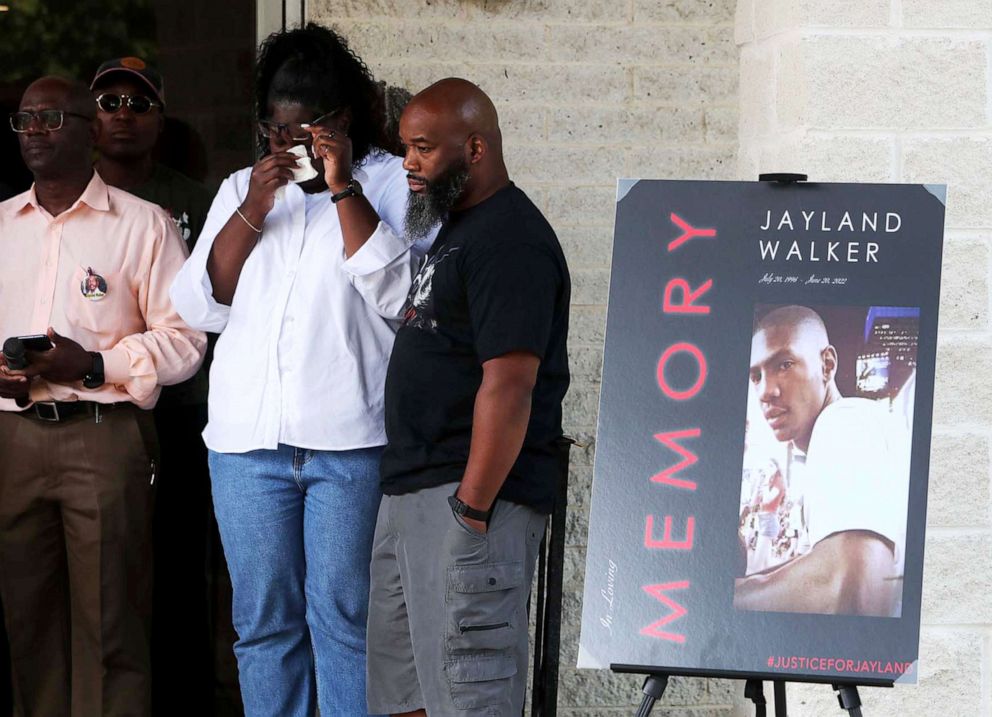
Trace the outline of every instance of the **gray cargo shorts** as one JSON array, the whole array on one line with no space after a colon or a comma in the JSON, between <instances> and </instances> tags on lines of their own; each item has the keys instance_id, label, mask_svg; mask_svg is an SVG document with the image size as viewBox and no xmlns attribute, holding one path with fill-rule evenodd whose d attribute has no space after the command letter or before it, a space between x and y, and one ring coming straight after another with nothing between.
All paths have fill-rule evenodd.
<instances>
[{"instance_id":1,"label":"gray cargo shorts","mask_svg":"<svg viewBox=\"0 0 992 717\"><path fill-rule=\"evenodd\" d=\"M431 717L460 716L519 717L523 708L528 666L528 629L527 600L546 517L527 507L501 500L496 502L487 535L476 532L453 514L446 500L458 487L452 483L403 495L382 497L373 544L368 626L367 693L369 713L398 713L425 708Z\"/></svg>"}]
</instances>

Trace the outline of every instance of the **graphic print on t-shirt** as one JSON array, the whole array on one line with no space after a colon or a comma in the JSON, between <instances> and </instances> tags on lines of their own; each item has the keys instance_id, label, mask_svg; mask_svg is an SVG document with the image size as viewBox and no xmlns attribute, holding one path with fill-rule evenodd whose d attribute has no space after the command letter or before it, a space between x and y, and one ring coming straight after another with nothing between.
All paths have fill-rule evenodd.
<instances>
[{"instance_id":1,"label":"graphic print on t-shirt","mask_svg":"<svg viewBox=\"0 0 992 717\"><path fill-rule=\"evenodd\" d=\"M429 331L433 333L437 330L436 314L434 309L433 294L433 279L436 269L444 260L458 251L460 247L444 247L436 254L428 259L413 281L403 312L403 325Z\"/></svg>"},{"instance_id":2,"label":"graphic print on t-shirt","mask_svg":"<svg viewBox=\"0 0 992 717\"><path fill-rule=\"evenodd\" d=\"M184 211L174 210L168 207L163 207L170 216L175 224L180 235L183 240L188 246L191 235L190 218L188 212Z\"/></svg>"}]
</instances>

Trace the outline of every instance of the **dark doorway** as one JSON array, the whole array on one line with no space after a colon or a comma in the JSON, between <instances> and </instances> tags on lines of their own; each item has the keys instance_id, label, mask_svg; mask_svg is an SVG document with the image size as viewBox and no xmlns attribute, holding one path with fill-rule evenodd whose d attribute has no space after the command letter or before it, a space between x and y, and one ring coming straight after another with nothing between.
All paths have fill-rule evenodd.
<instances>
[{"instance_id":1,"label":"dark doorway","mask_svg":"<svg viewBox=\"0 0 992 717\"><path fill-rule=\"evenodd\" d=\"M0 105L5 120L0 143L0 184L22 192L32 181L19 158L16 139L6 123L6 114L15 110L28 83L45 74L69 76L88 82L101 62L111 58L135 54L159 68L166 81L169 123L160 146L161 161L215 188L227 174L252 162L251 105L251 75L255 49L255 0L215 0L209 3L188 3L166 0L5 0L0 19Z\"/></svg>"}]
</instances>

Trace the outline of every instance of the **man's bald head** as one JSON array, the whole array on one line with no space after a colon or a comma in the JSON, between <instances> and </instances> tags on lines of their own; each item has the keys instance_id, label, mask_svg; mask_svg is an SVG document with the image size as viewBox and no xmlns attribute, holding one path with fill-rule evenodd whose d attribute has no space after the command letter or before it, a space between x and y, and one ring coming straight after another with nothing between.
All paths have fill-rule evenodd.
<instances>
[{"instance_id":1,"label":"man's bald head","mask_svg":"<svg viewBox=\"0 0 992 717\"><path fill-rule=\"evenodd\" d=\"M452 77L441 80L431 85L413 97L406 109L421 110L435 115L437 121L442 123L448 132L461 135L480 134L493 146L501 149L501 137L496 109L490 98L475 84L465 79Z\"/></svg>"},{"instance_id":2,"label":"man's bald head","mask_svg":"<svg viewBox=\"0 0 992 717\"><path fill-rule=\"evenodd\" d=\"M61 97L60 109L73 112L92 118L96 116L95 103L91 92L85 84L77 80L56 76L46 76L35 81L30 84L22 97L21 106L22 110L28 108L28 103L35 102L40 98Z\"/></svg>"},{"instance_id":3,"label":"man's bald head","mask_svg":"<svg viewBox=\"0 0 992 717\"><path fill-rule=\"evenodd\" d=\"M788 332L793 335L802 337L803 342L816 346L818 351L830 344L826 328L821 316L808 307L794 305L777 308L770 312L760 319L755 327L754 334L764 331Z\"/></svg>"}]
</instances>

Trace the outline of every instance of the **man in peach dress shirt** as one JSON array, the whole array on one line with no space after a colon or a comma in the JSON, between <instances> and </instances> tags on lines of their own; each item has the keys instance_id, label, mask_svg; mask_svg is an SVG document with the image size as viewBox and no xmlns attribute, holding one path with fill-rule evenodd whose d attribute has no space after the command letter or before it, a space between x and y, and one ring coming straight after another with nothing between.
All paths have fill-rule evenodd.
<instances>
[{"instance_id":1,"label":"man in peach dress shirt","mask_svg":"<svg viewBox=\"0 0 992 717\"><path fill-rule=\"evenodd\" d=\"M31 189L0 204L0 338L47 333L53 348L27 354L28 368L16 371L0 358L0 585L10 639L15 702L20 713L42 716L148 715L151 709L147 626L151 608L150 511L158 451L151 411L162 387L191 377L202 360L206 335L188 328L173 310L167 291L187 252L170 218L158 207L106 185L92 167L92 146L99 130L92 96L84 85L52 76L34 82L26 91L10 125L18 135L22 157L36 180Z\"/></svg>"}]
</instances>

